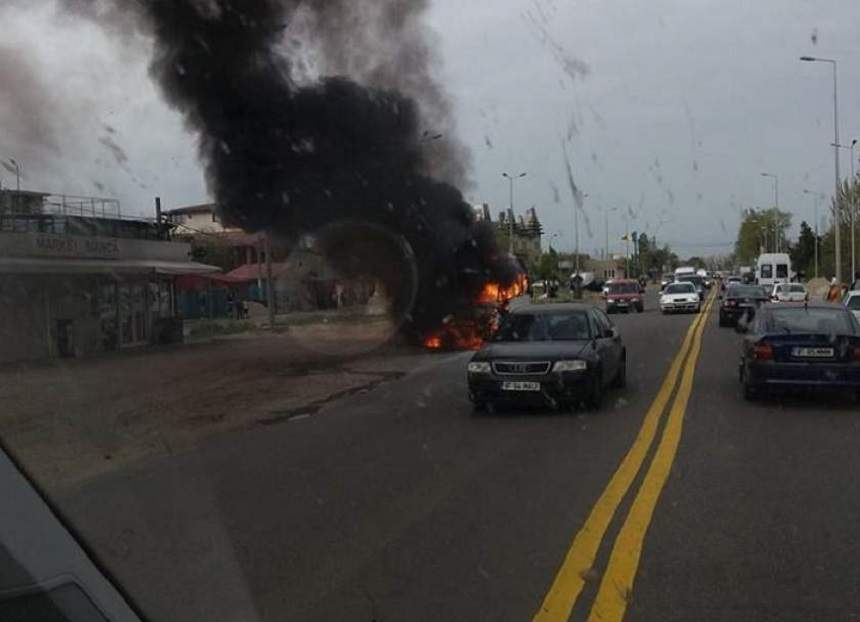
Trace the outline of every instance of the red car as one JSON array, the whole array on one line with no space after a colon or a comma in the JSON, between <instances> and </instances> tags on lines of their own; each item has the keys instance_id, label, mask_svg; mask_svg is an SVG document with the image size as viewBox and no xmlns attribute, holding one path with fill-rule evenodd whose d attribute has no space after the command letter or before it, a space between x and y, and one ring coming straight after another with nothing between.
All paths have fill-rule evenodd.
<instances>
[{"instance_id":1,"label":"red car","mask_svg":"<svg viewBox=\"0 0 860 622\"><path fill-rule=\"evenodd\" d=\"M644 311L644 304L641 285L638 281L630 279L618 280L608 284L605 296L606 308L607 315L619 311L629 312L633 309L640 313Z\"/></svg>"}]
</instances>

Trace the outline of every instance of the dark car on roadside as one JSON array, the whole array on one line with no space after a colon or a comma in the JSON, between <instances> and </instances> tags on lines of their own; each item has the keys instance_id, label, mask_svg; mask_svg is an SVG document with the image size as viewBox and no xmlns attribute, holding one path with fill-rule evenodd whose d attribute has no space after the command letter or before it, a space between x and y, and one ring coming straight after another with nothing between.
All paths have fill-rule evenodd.
<instances>
[{"instance_id":1,"label":"dark car on roadside","mask_svg":"<svg viewBox=\"0 0 860 622\"><path fill-rule=\"evenodd\" d=\"M643 287L639 281L631 279L615 280L611 283L607 285L607 291L605 297L606 313L609 314L621 311L628 312L635 309L639 313L644 312Z\"/></svg>"},{"instance_id":2,"label":"dark car on roadside","mask_svg":"<svg viewBox=\"0 0 860 622\"><path fill-rule=\"evenodd\" d=\"M742 277L737 275L730 275L721 281L721 291L725 291L730 286L734 284L742 284Z\"/></svg>"},{"instance_id":3,"label":"dark car on roadside","mask_svg":"<svg viewBox=\"0 0 860 622\"><path fill-rule=\"evenodd\" d=\"M764 289L756 285L731 284L722 297L719 312L719 327L735 326L740 319L744 317L748 321L754 317L757 309L763 304L769 301L770 297Z\"/></svg>"},{"instance_id":4,"label":"dark car on roadside","mask_svg":"<svg viewBox=\"0 0 860 622\"><path fill-rule=\"evenodd\" d=\"M593 409L599 408L605 391L610 387L624 387L626 382L626 348L617 329L603 311L590 305L570 303L526 305L510 311L504 318L495 334L468 362L467 377L469 397L477 410L516 406L532 406L568 409L582 403Z\"/></svg>"},{"instance_id":5,"label":"dark car on roadside","mask_svg":"<svg viewBox=\"0 0 860 622\"><path fill-rule=\"evenodd\" d=\"M744 333L739 370L745 399L753 400L765 390L784 388L832 388L851 389L860 399L860 324L851 312L842 305L826 303L770 303L762 306L752 322L738 324L738 331Z\"/></svg>"}]
</instances>

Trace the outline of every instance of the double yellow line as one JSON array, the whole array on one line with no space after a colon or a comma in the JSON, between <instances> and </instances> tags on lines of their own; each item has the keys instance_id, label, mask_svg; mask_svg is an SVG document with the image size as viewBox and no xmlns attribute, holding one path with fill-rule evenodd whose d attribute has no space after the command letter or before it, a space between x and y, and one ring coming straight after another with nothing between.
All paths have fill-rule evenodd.
<instances>
[{"instance_id":1,"label":"double yellow line","mask_svg":"<svg viewBox=\"0 0 860 622\"><path fill-rule=\"evenodd\" d=\"M566 622L585 584L586 578L594 575L593 566L598 550L611 520L640 470L655 437L663 414L681 375L680 385L674 399L660 441L625 521L616 539L589 616L590 621L622 621L631 594L645 534L649 525L661 491L666 481L680 441L686 407L691 394L704 326L715 297L711 295L702 312L688 330L683 343L646 415L637 437L574 539L549 591L533 620L537 622Z\"/></svg>"}]
</instances>

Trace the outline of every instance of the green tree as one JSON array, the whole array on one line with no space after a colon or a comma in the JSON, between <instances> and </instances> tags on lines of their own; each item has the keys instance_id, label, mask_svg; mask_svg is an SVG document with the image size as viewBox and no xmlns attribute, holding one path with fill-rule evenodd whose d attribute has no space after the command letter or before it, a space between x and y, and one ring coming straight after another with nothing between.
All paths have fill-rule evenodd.
<instances>
[{"instance_id":1,"label":"green tree","mask_svg":"<svg viewBox=\"0 0 860 622\"><path fill-rule=\"evenodd\" d=\"M800 226L800 232L797 243L792 246L790 254L794 270L805 275L812 276L814 272L815 244L815 235L809 224L803 221Z\"/></svg>"},{"instance_id":2,"label":"green tree","mask_svg":"<svg viewBox=\"0 0 860 622\"><path fill-rule=\"evenodd\" d=\"M543 280L548 279L558 279L558 269L559 255L551 246L547 252L542 254L537 268L537 274L538 278Z\"/></svg>"},{"instance_id":3,"label":"green tree","mask_svg":"<svg viewBox=\"0 0 860 622\"><path fill-rule=\"evenodd\" d=\"M745 211L739 229L735 245L735 260L742 265L749 265L760 254L776 247L775 240L780 240L780 245L785 247L786 233L791 223L791 215L775 208L762 210L749 209Z\"/></svg>"},{"instance_id":4,"label":"green tree","mask_svg":"<svg viewBox=\"0 0 860 622\"><path fill-rule=\"evenodd\" d=\"M216 236L208 234L199 234L194 236L191 240L192 255L196 260L207 264L216 266L226 271L232 269L232 249L228 243Z\"/></svg>"}]
</instances>

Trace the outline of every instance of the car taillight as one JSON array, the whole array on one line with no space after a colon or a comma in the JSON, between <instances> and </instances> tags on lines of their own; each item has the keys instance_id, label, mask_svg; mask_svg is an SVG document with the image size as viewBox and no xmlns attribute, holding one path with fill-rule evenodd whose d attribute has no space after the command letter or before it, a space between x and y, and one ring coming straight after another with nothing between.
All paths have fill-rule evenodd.
<instances>
[{"instance_id":1,"label":"car taillight","mask_svg":"<svg viewBox=\"0 0 860 622\"><path fill-rule=\"evenodd\" d=\"M860 345L855 345L853 349L853 356L854 360L859 361L860 361Z\"/></svg>"},{"instance_id":2,"label":"car taillight","mask_svg":"<svg viewBox=\"0 0 860 622\"><path fill-rule=\"evenodd\" d=\"M756 360L772 360L774 356L774 352L772 346L768 343L758 343L753 346L753 358Z\"/></svg>"},{"instance_id":3,"label":"car taillight","mask_svg":"<svg viewBox=\"0 0 860 622\"><path fill-rule=\"evenodd\" d=\"M727 299L725 302L725 306L729 307L733 307L737 305L737 303L735 300Z\"/></svg>"}]
</instances>

